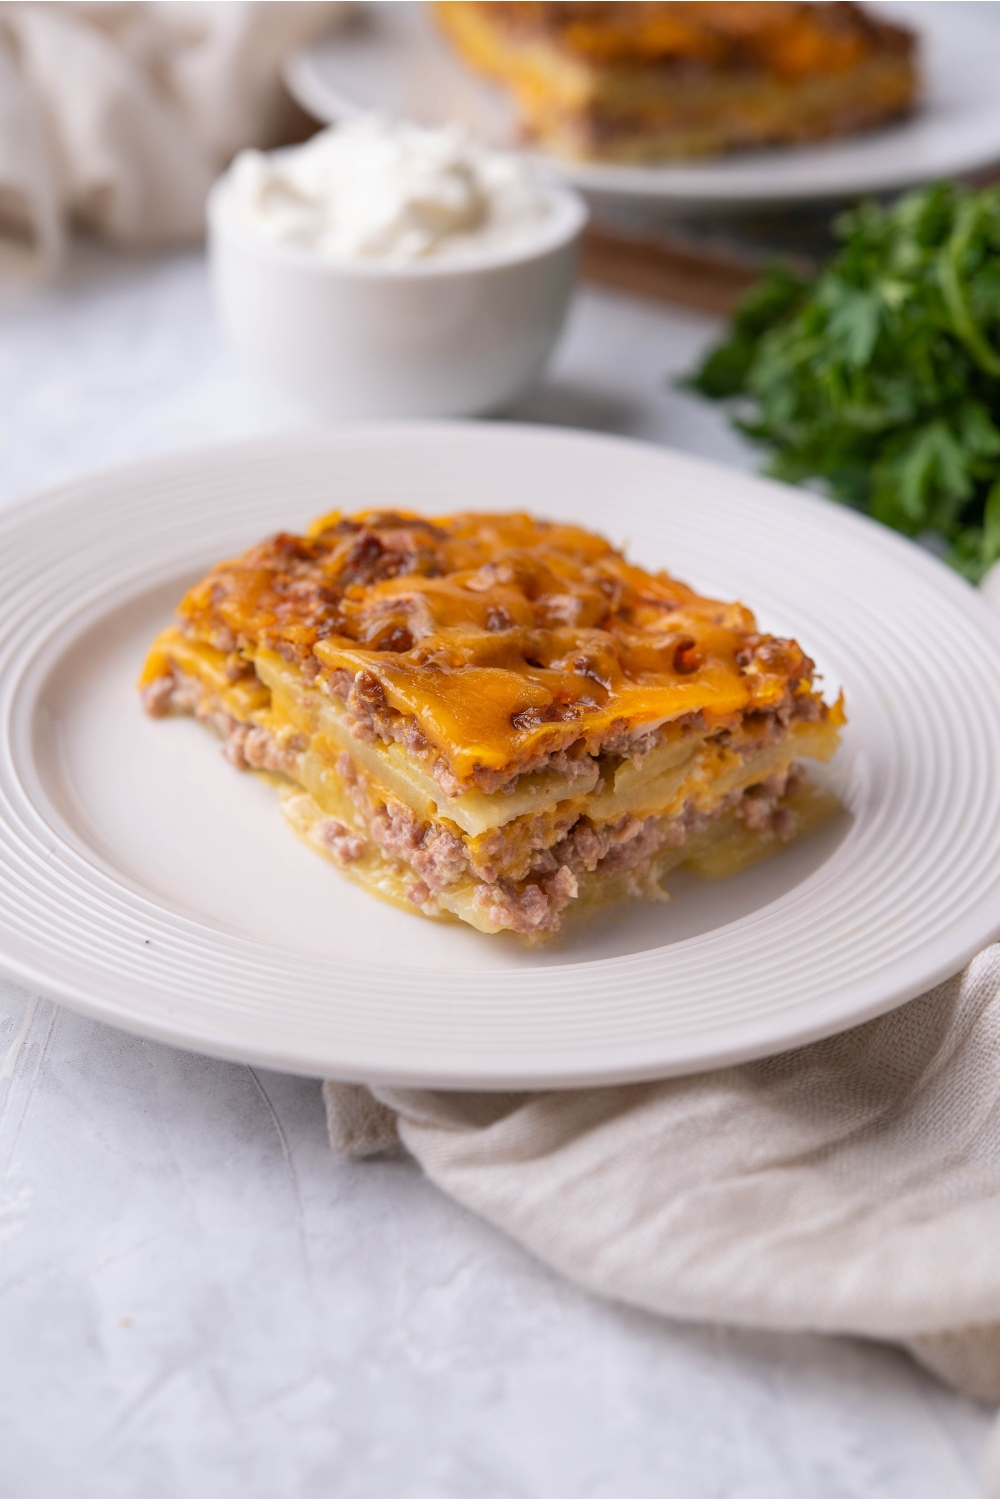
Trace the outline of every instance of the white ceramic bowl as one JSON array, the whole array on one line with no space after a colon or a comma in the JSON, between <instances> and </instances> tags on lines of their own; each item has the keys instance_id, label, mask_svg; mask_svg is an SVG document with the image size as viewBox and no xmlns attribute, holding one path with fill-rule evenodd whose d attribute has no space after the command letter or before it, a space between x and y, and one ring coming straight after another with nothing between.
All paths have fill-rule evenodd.
<instances>
[{"instance_id":1,"label":"white ceramic bowl","mask_svg":"<svg viewBox=\"0 0 1000 1500\"><path fill-rule=\"evenodd\" d=\"M242 222L234 208L229 179L224 175L214 186L207 202L211 272L217 309L232 345L259 372L326 417L454 417L488 413L502 408L537 378L563 326L574 279L579 238L588 214L583 200L570 189L547 187L552 212L531 239L515 249L411 263L336 261L308 248L264 241Z\"/></svg>"}]
</instances>

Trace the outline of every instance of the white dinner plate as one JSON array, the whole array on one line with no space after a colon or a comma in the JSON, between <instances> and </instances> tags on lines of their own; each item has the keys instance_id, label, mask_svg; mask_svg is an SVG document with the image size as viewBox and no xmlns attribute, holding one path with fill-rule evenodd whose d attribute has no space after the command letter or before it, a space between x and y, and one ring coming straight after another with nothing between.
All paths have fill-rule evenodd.
<instances>
[{"instance_id":1,"label":"white dinner plate","mask_svg":"<svg viewBox=\"0 0 1000 1500\"><path fill-rule=\"evenodd\" d=\"M921 38L924 85L921 107L908 119L837 141L738 153L683 165L643 167L575 163L539 158L576 186L593 192L657 199L689 208L786 203L896 190L948 176L973 172L1000 160L1000 18L995 5L955 0L893 0L870 7L917 30ZM495 143L510 144L514 138L514 114L502 95L459 64L420 5L411 0L386 0L363 8L362 14L326 39L292 56L285 65L286 82L300 103L318 119L331 122L359 109L376 109L433 124L459 119Z\"/></svg>"},{"instance_id":2,"label":"white dinner plate","mask_svg":"<svg viewBox=\"0 0 1000 1500\"><path fill-rule=\"evenodd\" d=\"M1000 926L1000 630L976 592L922 551L874 523L816 497L663 449L604 436L495 423L374 426L325 430L170 458L83 480L0 511L0 970L99 1019L178 1045L308 1074L457 1087L564 1086L681 1073L791 1047L885 1011L956 971ZM817 661L829 692L844 686L850 722L831 772L848 811L826 829L726 883L676 879L671 905L636 903L593 922L579 938L549 952L408 914L367 896L287 830L269 783L229 766L212 737L192 720L145 718L134 687L147 645L186 587L216 560L331 507L523 509L601 529L647 565L668 567L713 595L751 602L767 630L795 634Z\"/></svg>"}]
</instances>

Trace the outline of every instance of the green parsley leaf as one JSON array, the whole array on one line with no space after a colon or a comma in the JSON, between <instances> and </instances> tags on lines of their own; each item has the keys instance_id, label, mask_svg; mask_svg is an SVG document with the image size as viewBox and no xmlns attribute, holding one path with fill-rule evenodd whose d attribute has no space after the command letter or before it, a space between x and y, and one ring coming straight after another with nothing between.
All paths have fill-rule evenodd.
<instances>
[{"instance_id":1,"label":"green parsley leaf","mask_svg":"<svg viewBox=\"0 0 1000 1500\"><path fill-rule=\"evenodd\" d=\"M834 226L841 246L826 267L810 281L774 267L750 290L732 319L728 335L685 384L711 398L735 402L734 419L741 430L769 450L769 472L790 482L806 482L911 536L936 533L953 566L975 581L1000 557L1000 188L976 192L945 182L905 196L888 208L868 203L839 218Z\"/></svg>"}]
</instances>

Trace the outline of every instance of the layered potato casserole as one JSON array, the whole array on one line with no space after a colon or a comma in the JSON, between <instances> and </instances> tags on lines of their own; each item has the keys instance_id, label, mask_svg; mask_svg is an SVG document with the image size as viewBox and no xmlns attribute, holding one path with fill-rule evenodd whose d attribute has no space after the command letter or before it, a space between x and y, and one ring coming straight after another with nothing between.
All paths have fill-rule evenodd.
<instances>
[{"instance_id":1,"label":"layered potato casserole","mask_svg":"<svg viewBox=\"0 0 1000 1500\"><path fill-rule=\"evenodd\" d=\"M599 3L472 0L445 0L432 6L440 26L464 62L510 91L517 105L526 136L547 150L567 158L643 163L699 157L734 149L835 137L870 127L911 110L917 90L916 40L909 30L869 15L858 4L769 0L674 0L670 3Z\"/></svg>"},{"instance_id":2,"label":"layered potato casserole","mask_svg":"<svg viewBox=\"0 0 1000 1500\"><path fill-rule=\"evenodd\" d=\"M579 527L511 514L464 513L430 519L407 513L332 514L317 520L304 535L278 534L214 569L182 599L175 622L154 641L139 685L149 714L191 714L221 735L228 760L278 779L285 813L297 832L371 892L426 916L457 918L486 933L553 934L567 914L632 895L664 897L664 875L682 862L707 875L727 874L797 836L830 812L831 798L802 775L801 760L830 758L845 718L841 702L826 703L814 685L814 665L795 641L762 634L747 607L702 597L673 577L636 567L605 539Z\"/></svg>"}]
</instances>

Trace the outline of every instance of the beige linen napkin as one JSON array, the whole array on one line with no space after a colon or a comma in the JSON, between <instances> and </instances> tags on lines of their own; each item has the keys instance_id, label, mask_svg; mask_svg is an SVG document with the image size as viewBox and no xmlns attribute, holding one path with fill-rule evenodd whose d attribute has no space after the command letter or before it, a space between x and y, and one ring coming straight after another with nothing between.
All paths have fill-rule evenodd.
<instances>
[{"instance_id":1,"label":"beige linen napkin","mask_svg":"<svg viewBox=\"0 0 1000 1500\"><path fill-rule=\"evenodd\" d=\"M4 3L0 0L0 270L47 271L58 261L68 222L77 222L118 243L138 246L198 239L202 231L204 200L209 184L239 147L273 144L285 126L290 105L280 83L280 64L287 53L324 29L344 6L332 3L250 3L246 0L148 0L142 3Z\"/></svg>"},{"instance_id":2,"label":"beige linen napkin","mask_svg":"<svg viewBox=\"0 0 1000 1500\"><path fill-rule=\"evenodd\" d=\"M326 1083L324 1089L333 1148L362 1157L401 1143L443 1190L514 1237L550 1265L588 1289L673 1318L860 1335L899 1342L946 1381L983 1400L1000 1401L1000 945L979 955L962 974L894 1012L833 1038L776 1057L697 1076L630 1086L516 1095L462 1094Z\"/></svg>"}]
</instances>

